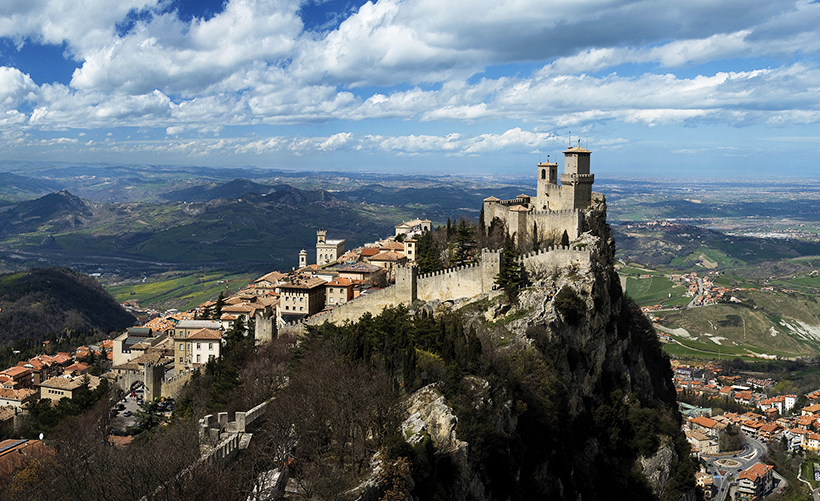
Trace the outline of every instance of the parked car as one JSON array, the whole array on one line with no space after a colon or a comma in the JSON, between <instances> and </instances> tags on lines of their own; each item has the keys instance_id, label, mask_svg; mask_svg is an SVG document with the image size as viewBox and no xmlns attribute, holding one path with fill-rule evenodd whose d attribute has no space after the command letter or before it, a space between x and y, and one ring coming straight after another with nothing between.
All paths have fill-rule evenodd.
<instances>
[{"instance_id":1,"label":"parked car","mask_svg":"<svg viewBox=\"0 0 820 501\"><path fill-rule=\"evenodd\" d=\"M132 415L132 412L129 410L127 410L123 412L123 416L128 417Z\"/></svg>"}]
</instances>

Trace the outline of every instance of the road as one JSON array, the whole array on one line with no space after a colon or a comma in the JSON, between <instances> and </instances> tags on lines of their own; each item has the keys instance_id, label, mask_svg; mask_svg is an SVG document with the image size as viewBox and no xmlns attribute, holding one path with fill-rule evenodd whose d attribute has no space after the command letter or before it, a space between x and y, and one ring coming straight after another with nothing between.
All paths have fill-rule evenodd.
<instances>
[{"instance_id":1,"label":"road","mask_svg":"<svg viewBox=\"0 0 820 501\"><path fill-rule=\"evenodd\" d=\"M723 501L727 498L730 488L729 476L736 480L739 473L763 459L767 453L767 446L755 438L744 436L745 442L743 450L737 454L728 456L710 456L704 455L703 458L707 466L707 472L712 475L715 487L717 491L713 499L715 501ZM726 466L731 461L738 463L730 467ZM786 487L778 484L776 488ZM719 463L722 459L724 464Z\"/></svg>"},{"instance_id":2,"label":"road","mask_svg":"<svg viewBox=\"0 0 820 501\"><path fill-rule=\"evenodd\" d=\"M686 308L693 308L695 302L697 298L702 296L703 294L703 282L702 278L698 277L696 277L697 288L697 292L693 297L689 304L688 304Z\"/></svg>"}]
</instances>

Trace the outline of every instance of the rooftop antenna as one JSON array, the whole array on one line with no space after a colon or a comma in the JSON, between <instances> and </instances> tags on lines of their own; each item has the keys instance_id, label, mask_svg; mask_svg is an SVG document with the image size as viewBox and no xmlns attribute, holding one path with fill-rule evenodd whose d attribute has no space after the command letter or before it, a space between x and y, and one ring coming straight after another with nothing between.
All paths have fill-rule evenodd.
<instances>
[{"instance_id":1,"label":"rooftop antenna","mask_svg":"<svg viewBox=\"0 0 820 501\"><path fill-rule=\"evenodd\" d=\"M568 148L571 147L571 131L569 131L568 134Z\"/></svg>"},{"instance_id":2,"label":"rooftop antenna","mask_svg":"<svg viewBox=\"0 0 820 501\"><path fill-rule=\"evenodd\" d=\"M582 147L581 146L581 140L579 137L578 142L578 148Z\"/></svg>"}]
</instances>

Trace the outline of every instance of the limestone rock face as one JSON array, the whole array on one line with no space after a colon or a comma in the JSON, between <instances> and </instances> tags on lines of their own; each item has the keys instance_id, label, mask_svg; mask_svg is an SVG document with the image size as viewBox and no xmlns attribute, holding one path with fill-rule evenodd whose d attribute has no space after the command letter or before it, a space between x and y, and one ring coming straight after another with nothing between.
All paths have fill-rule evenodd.
<instances>
[{"instance_id":1,"label":"limestone rock face","mask_svg":"<svg viewBox=\"0 0 820 501\"><path fill-rule=\"evenodd\" d=\"M639 458L642 469L642 472L649 482L653 491L657 496L661 495L663 489L671 478L673 471L673 466L678 462L678 455L667 438L655 454L649 457L643 457Z\"/></svg>"},{"instance_id":2,"label":"limestone rock face","mask_svg":"<svg viewBox=\"0 0 820 501\"><path fill-rule=\"evenodd\" d=\"M415 392L407 402L407 412L409 416L402 424L402 432L409 444L414 445L424 439L424 433L429 434L431 441L438 452L447 454L466 449L467 443L457 438L456 427L458 419L453 413L452 409L445 403L445 398L435 389L435 384L431 384Z\"/></svg>"}]
</instances>

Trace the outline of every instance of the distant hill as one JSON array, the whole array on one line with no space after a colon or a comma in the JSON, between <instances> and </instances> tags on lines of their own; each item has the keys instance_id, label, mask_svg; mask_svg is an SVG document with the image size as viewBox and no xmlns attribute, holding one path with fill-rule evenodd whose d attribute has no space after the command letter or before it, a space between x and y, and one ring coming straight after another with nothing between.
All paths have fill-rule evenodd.
<instances>
[{"instance_id":1,"label":"distant hill","mask_svg":"<svg viewBox=\"0 0 820 501\"><path fill-rule=\"evenodd\" d=\"M85 218L92 216L91 208L84 201L64 190L32 200L25 201L14 204L0 212L0 235L7 234L17 234L32 231L41 231L56 232L82 226Z\"/></svg>"},{"instance_id":2,"label":"distant hill","mask_svg":"<svg viewBox=\"0 0 820 501\"><path fill-rule=\"evenodd\" d=\"M62 185L56 182L22 176L6 172L0 172L0 201L13 202L39 197L61 189Z\"/></svg>"},{"instance_id":3,"label":"distant hill","mask_svg":"<svg viewBox=\"0 0 820 501\"><path fill-rule=\"evenodd\" d=\"M45 339L53 335L61 335L68 330L75 332L100 332L105 333L124 329L134 324L135 318L128 313L91 277L63 268L36 268L26 272L0 275L0 344L6 344L22 338Z\"/></svg>"},{"instance_id":4,"label":"distant hill","mask_svg":"<svg viewBox=\"0 0 820 501\"><path fill-rule=\"evenodd\" d=\"M239 178L223 184L215 184L208 188L199 186L173 191L163 194L162 198L169 201L194 203L199 202L207 202L219 199L234 200L251 195L255 195L267 197L269 201L274 200L288 204L297 204L331 199L330 194L323 190L301 190L286 184L274 185L267 185L259 184L244 178Z\"/></svg>"},{"instance_id":5,"label":"distant hill","mask_svg":"<svg viewBox=\"0 0 820 501\"><path fill-rule=\"evenodd\" d=\"M635 263L652 267L667 267L678 270L705 269L736 267L768 261L808 256L820 255L820 243L791 239L761 238L742 236L734 236L706 228L683 224L651 225L636 223L612 225L618 248L618 259L628 263Z\"/></svg>"}]
</instances>

